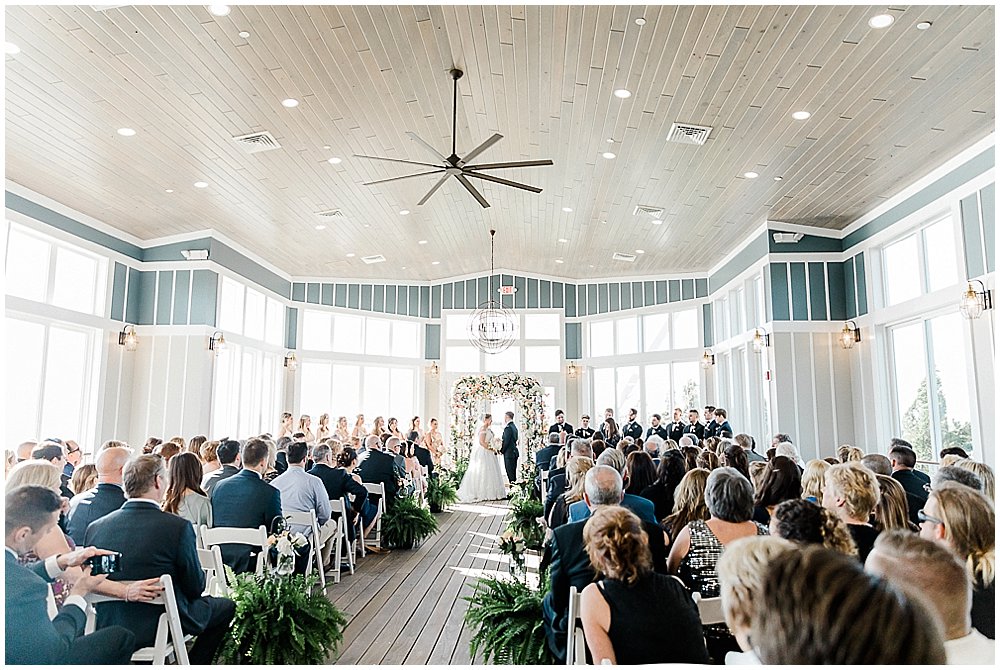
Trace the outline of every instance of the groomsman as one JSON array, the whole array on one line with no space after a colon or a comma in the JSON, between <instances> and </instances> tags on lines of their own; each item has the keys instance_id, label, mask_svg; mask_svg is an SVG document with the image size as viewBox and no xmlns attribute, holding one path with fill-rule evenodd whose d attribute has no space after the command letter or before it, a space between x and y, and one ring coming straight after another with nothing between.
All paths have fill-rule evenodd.
<instances>
[{"instance_id":1,"label":"groomsman","mask_svg":"<svg viewBox=\"0 0 1000 670\"><path fill-rule=\"evenodd\" d=\"M594 429L589 427L590 418L589 415L581 415L581 425L574 433L575 436L585 439L591 439L595 433Z\"/></svg>"},{"instance_id":2,"label":"groomsman","mask_svg":"<svg viewBox=\"0 0 1000 670\"><path fill-rule=\"evenodd\" d=\"M717 425L716 436L732 438L733 436L733 430L731 425L727 419L727 413L725 409L721 408L716 408L714 411L715 422Z\"/></svg>"},{"instance_id":3,"label":"groomsman","mask_svg":"<svg viewBox=\"0 0 1000 670\"><path fill-rule=\"evenodd\" d=\"M686 424L683 420L683 411L679 408L674 408L673 413L673 422L668 425L669 438L678 443L683 434Z\"/></svg>"},{"instance_id":4,"label":"groomsman","mask_svg":"<svg viewBox=\"0 0 1000 670\"><path fill-rule=\"evenodd\" d=\"M641 438L643 434L642 426L636 421L637 414L637 410L633 408L629 409L628 421L622 428L622 437L630 437L634 439Z\"/></svg>"},{"instance_id":5,"label":"groomsman","mask_svg":"<svg viewBox=\"0 0 1000 670\"><path fill-rule=\"evenodd\" d=\"M557 408L555 415L556 423L549 427L548 434L564 432L568 435L572 435L574 430L572 425L565 422L563 410Z\"/></svg>"},{"instance_id":6,"label":"groomsman","mask_svg":"<svg viewBox=\"0 0 1000 670\"><path fill-rule=\"evenodd\" d=\"M715 410L714 406L709 405L704 407L704 422L705 420L704 438L717 437L719 425L715 420L714 414Z\"/></svg>"},{"instance_id":7,"label":"groomsman","mask_svg":"<svg viewBox=\"0 0 1000 670\"><path fill-rule=\"evenodd\" d=\"M699 421L699 413L697 409L690 409L688 413L689 419L689 424L684 429L684 434L691 434L699 441L705 438L705 426Z\"/></svg>"},{"instance_id":8,"label":"groomsman","mask_svg":"<svg viewBox=\"0 0 1000 670\"><path fill-rule=\"evenodd\" d=\"M645 438L648 440L654 434L665 440L669 439L669 432L661 423L661 416L658 414L653 414L651 418L651 427L647 430Z\"/></svg>"}]
</instances>

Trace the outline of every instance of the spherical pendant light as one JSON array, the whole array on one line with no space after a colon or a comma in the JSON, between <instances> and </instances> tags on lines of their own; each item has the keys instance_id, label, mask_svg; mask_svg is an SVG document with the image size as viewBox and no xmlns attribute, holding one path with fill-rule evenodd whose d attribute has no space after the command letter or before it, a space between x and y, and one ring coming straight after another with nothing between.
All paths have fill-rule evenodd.
<instances>
[{"instance_id":1,"label":"spherical pendant light","mask_svg":"<svg viewBox=\"0 0 1000 670\"><path fill-rule=\"evenodd\" d=\"M496 354L508 349L513 343L517 335L517 325L516 318L511 311L501 306L500 302L493 298L492 280L494 268L494 238L496 231L491 228L491 260L490 273L488 281L488 300L480 304L471 317L469 323L469 338L471 343L481 351L487 354Z\"/></svg>"}]
</instances>

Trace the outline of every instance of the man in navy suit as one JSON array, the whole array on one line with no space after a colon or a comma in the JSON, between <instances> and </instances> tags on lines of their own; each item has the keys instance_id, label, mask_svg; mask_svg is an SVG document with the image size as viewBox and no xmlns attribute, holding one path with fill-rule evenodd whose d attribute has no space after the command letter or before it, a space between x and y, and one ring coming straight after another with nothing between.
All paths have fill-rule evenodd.
<instances>
[{"instance_id":1,"label":"man in navy suit","mask_svg":"<svg viewBox=\"0 0 1000 670\"><path fill-rule=\"evenodd\" d=\"M364 483L384 483L386 498L385 503L387 509L395 504L399 487L399 483L405 476L405 463L398 452L400 442L398 438L390 437L383 448L379 443L372 443L368 457L364 461L356 470Z\"/></svg>"},{"instance_id":2,"label":"man in navy suit","mask_svg":"<svg viewBox=\"0 0 1000 670\"><path fill-rule=\"evenodd\" d=\"M112 626L84 636L87 603L83 597L106 579L106 575L91 576L89 566L84 566L83 575L74 584L60 612L50 621L47 609L48 583L69 567L81 566L90 557L111 552L89 547L54 556L27 567L18 564L17 557L33 550L37 542L56 526L62 503L60 496L48 488L37 486L22 486L9 491L5 498L5 663L10 664L32 664L37 665L60 664L95 665L129 663L134 645L134 635L123 627Z\"/></svg>"},{"instance_id":3,"label":"man in navy suit","mask_svg":"<svg viewBox=\"0 0 1000 670\"><path fill-rule=\"evenodd\" d=\"M85 534L88 542L122 553L121 570L110 576L113 581L134 581L169 574L172 578L183 633L197 636L188 656L193 665L210 664L229 627L236 605L229 599L202 595L205 585L205 576L199 560L194 530L190 522L179 516L161 511L161 503L167 487L167 473L163 459L153 455L143 455L129 462L124 468L123 483L127 499L122 508L92 523ZM117 601L96 604L98 629L108 625L124 626L134 633L136 649L153 645L162 609L149 604Z\"/></svg>"},{"instance_id":4,"label":"man in navy suit","mask_svg":"<svg viewBox=\"0 0 1000 670\"><path fill-rule=\"evenodd\" d=\"M218 483L215 488L211 500L214 527L256 528L262 525L270 532L274 518L282 515L279 490L262 480L262 476L268 466L268 445L262 440L255 438L246 442L241 453L243 468L240 472ZM249 545L228 544L220 546L224 563L231 566L236 573L255 570L256 553Z\"/></svg>"},{"instance_id":5,"label":"man in navy suit","mask_svg":"<svg viewBox=\"0 0 1000 670\"><path fill-rule=\"evenodd\" d=\"M334 468L331 462L331 454L329 446L324 443L314 446L313 453L315 464L307 473L319 478L323 484L330 500L344 500L346 510L351 510L347 519L348 539L352 542L355 538L354 518L364 509L368 496L368 492L364 485L355 480L352 475L343 468Z\"/></svg>"},{"instance_id":6,"label":"man in navy suit","mask_svg":"<svg viewBox=\"0 0 1000 670\"><path fill-rule=\"evenodd\" d=\"M517 480L517 464L519 453L517 446L518 436L518 431L514 423L514 413L509 411L505 413L506 424L502 433L501 454L503 454L505 468L509 482L512 484Z\"/></svg>"},{"instance_id":7,"label":"man in navy suit","mask_svg":"<svg viewBox=\"0 0 1000 670\"><path fill-rule=\"evenodd\" d=\"M97 486L90 490L82 492L71 499L67 525L67 533L79 547L83 545L87 527L93 522L120 508L126 500L122 486L122 471L131 454L127 448L115 447L100 451L96 463L98 478Z\"/></svg>"},{"instance_id":8,"label":"man in navy suit","mask_svg":"<svg viewBox=\"0 0 1000 670\"><path fill-rule=\"evenodd\" d=\"M209 498L213 495L215 487L222 481L239 473L240 469L240 445L238 441L225 438L221 442L217 449L216 454L222 467L208 474L203 478L202 487Z\"/></svg>"}]
</instances>

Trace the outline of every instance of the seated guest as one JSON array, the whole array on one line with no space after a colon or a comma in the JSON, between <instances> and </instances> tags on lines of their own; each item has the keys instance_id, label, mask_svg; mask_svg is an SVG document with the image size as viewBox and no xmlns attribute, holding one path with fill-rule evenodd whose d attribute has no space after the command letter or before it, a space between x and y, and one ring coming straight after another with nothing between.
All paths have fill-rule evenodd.
<instances>
[{"instance_id":1,"label":"seated guest","mask_svg":"<svg viewBox=\"0 0 1000 670\"><path fill-rule=\"evenodd\" d=\"M962 459L969 459L969 454L965 450L959 447L956 447L947 447L940 450L939 455L939 459L944 459L948 455L955 455Z\"/></svg>"},{"instance_id":2,"label":"seated guest","mask_svg":"<svg viewBox=\"0 0 1000 670\"><path fill-rule=\"evenodd\" d=\"M67 521L67 533L77 545L82 544L89 524L111 512L119 509L125 500L122 484L122 471L131 454L129 450L124 448L110 448L99 452L96 462L98 482L96 487L75 496L70 500Z\"/></svg>"},{"instance_id":3,"label":"seated guest","mask_svg":"<svg viewBox=\"0 0 1000 670\"><path fill-rule=\"evenodd\" d=\"M654 502L654 516L661 521L671 514L674 504L674 492L685 473L684 459L679 450L673 449L665 452L661 458L656 473L656 480L640 492L640 496Z\"/></svg>"},{"instance_id":4,"label":"seated guest","mask_svg":"<svg viewBox=\"0 0 1000 670\"><path fill-rule=\"evenodd\" d=\"M760 665L749 638L752 620L757 610L762 585L770 563L778 556L795 548L794 544L778 537L754 536L733 541L719 559L717 569L720 586L722 611L727 625L736 639L742 652L730 652L725 659L727 665L745 664Z\"/></svg>"},{"instance_id":5,"label":"seated guest","mask_svg":"<svg viewBox=\"0 0 1000 670\"><path fill-rule=\"evenodd\" d=\"M742 446L734 442L727 442L723 447L720 459L720 465L733 468L740 472L748 481L752 481L750 474L747 453Z\"/></svg>"},{"instance_id":6,"label":"seated guest","mask_svg":"<svg viewBox=\"0 0 1000 670\"><path fill-rule=\"evenodd\" d=\"M76 494L82 493L89 490L97 485L98 475L96 465L92 463L76 466L70 479L70 488Z\"/></svg>"},{"instance_id":7,"label":"seated guest","mask_svg":"<svg viewBox=\"0 0 1000 670\"><path fill-rule=\"evenodd\" d=\"M548 527L553 529L567 522L569 505L583 499L584 482L586 473L594 464L590 458L580 457L571 460L566 467L566 473L568 481L568 490L558 497L553 505L547 520Z\"/></svg>"},{"instance_id":8,"label":"seated guest","mask_svg":"<svg viewBox=\"0 0 1000 670\"><path fill-rule=\"evenodd\" d=\"M689 471L699 467L698 462L698 457L701 453L701 449L699 447L689 444L685 444L686 439L682 439L681 446L681 450L685 457L686 465L686 469ZM685 438L690 438L686 434Z\"/></svg>"},{"instance_id":9,"label":"seated guest","mask_svg":"<svg viewBox=\"0 0 1000 670\"><path fill-rule=\"evenodd\" d=\"M159 509L168 485L165 462L152 454L129 461L124 468L123 483L127 499L122 508L92 523L86 533L87 543L120 552L120 570L109 577L113 582L155 578L166 573L171 576L183 633L197 636L189 654L191 665L210 664L229 630L229 625L235 613L235 604L228 599L202 595L205 587L205 575L199 560L194 529L187 520ZM161 609L144 603L112 601L96 604L98 629L109 625L126 627L135 634L135 650L154 645Z\"/></svg>"},{"instance_id":10,"label":"seated guest","mask_svg":"<svg viewBox=\"0 0 1000 670\"><path fill-rule=\"evenodd\" d=\"M413 443L413 452L418 464L427 469L427 474L428 480L435 477L433 457L430 450L418 443Z\"/></svg>"},{"instance_id":11,"label":"seated guest","mask_svg":"<svg viewBox=\"0 0 1000 670\"><path fill-rule=\"evenodd\" d=\"M656 435L655 435L643 441L642 448L652 459L658 458L665 449L665 440Z\"/></svg>"},{"instance_id":12,"label":"seated guest","mask_svg":"<svg viewBox=\"0 0 1000 670\"><path fill-rule=\"evenodd\" d=\"M977 474L968 469L962 468L955 465L938 467L931 480L931 489L935 488L945 481L952 481L966 486L976 491L983 492L983 485L982 481Z\"/></svg>"},{"instance_id":13,"label":"seated guest","mask_svg":"<svg viewBox=\"0 0 1000 670\"><path fill-rule=\"evenodd\" d=\"M825 475L831 464L824 460L818 459L813 459L808 461L801 475L801 497L814 503L821 504L823 499L823 491L825 483ZM756 490L760 490L759 486Z\"/></svg>"},{"instance_id":14,"label":"seated guest","mask_svg":"<svg viewBox=\"0 0 1000 670\"><path fill-rule=\"evenodd\" d=\"M888 455L892 468L891 476L902 485L907 494L911 521L918 524L917 512L923 508L928 496L928 490L930 483L929 475L914 469L916 465L916 454L909 443L894 437Z\"/></svg>"},{"instance_id":15,"label":"seated guest","mask_svg":"<svg viewBox=\"0 0 1000 670\"><path fill-rule=\"evenodd\" d=\"M794 499L780 503L775 509L770 522L769 530L771 535L783 538L801 545L818 544L830 549L841 552L856 558L858 554L857 547L845 523L832 512L817 504L805 499Z\"/></svg>"},{"instance_id":16,"label":"seated guest","mask_svg":"<svg viewBox=\"0 0 1000 670\"><path fill-rule=\"evenodd\" d=\"M939 544L906 531L895 530L880 534L866 562L866 571L883 578L913 598L923 600L928 609L937 614L943 626L945 654L949 665L993 665L995 657L995 642L986 637L972 627L970 614L971 598L971 582L965 567L951 551Z\"/></svg>"},{"instance_id":17,"label":"seated guest","mask_svg":"<svg viewBox=\"0 0 1000 670\"><path fill-rule=\"evenodd\" d=\"M56 466L59 470L61 478L60 485L60 492L62 496L68 499L73 497L74 493L68 486L69 477L64 474L64 469L66 462L65 447L60 443L53 440L46 440L32 451L31 456L32 460L37 460L49 462Z\"/></svg>"},{"instance_id":18,"label":"seated guest","mask_svg":"<svg viewBox=\"0 0 1000 670\"><path fill-rule=\"evenodd\" d=\"M980 493L952 482L945 482L931 492L921 514L920 536L944 545L956 554L960 560L964 561L971 576L973 588L971 614L973 627L990 639L995 639L995 512L993 503Z\"/></svg>"},{"instance_id":19,"label":"seated guest","mask_svg":"<svg viewBox=\"0 0 1000 670\"><path fill-rule=\"evenodd\" d=\"M790 458L776 455L774 459L768 463L760 489L755 492L754 499L753 520L764 525L769 523L771 511L778 504L786 500L798 498L802 495L800 470Z\"/></svg>"},{"instance_id":20,"label":"seated guest","mask_svg":"<svg viewBox=\"0 0 1000 670\"><path fill-rule=\"evenodd\" d=\"M362 525L362 534L366 537L374 526L381 513L379 509L377 495L368 494L360 510ZM355 472L358 462L357 452L352 448L345 448L338 458L338 469L341 469L357 483L363 486L361 478ZM367 549L376 553L384 551L374 546ZM354 495L355 505L359 496Z\"/></svg>"},{"instance_id":21,"label":"seated guest","mask_svg":"<svg viewBox=\"0 0 1000 670\"><path fill-rule=\"evenodd\" d=\"M548 487L544 504L544 513L547 518L552 507L559 496L566 492L567 488L567 484L565 472L565 468L558 468L555 470L549 470ZM567 463L572 459L576 457L584 457L593 460L593 454L590 441L579 439L574 440L569 452L567 459Z\"/></svg>"},{"instance_id":22,"label":"seated guest","mask_svg":"<svg viewBox=\"0 0 1000 670\"><path fill-rule=\"evenodd\" d=\"M203 465L203 472L205 478L211 473L221 468L218 458L217 452L220 442L215 440L205 442L200 451L200 455Z\"/></svg>"},{"instance_id":23,"label":"seated guest","mask_svg":"<svg viewBox=\"0 0 1000 670\"><path fill-rule=\"evenodd\" d=\"M548 647L560 661L565 661L565 643L567 635L567 611L570 585L581 591L594 580L595 573L585 549L583 536L585 520L565 524L553 530L552 540L546 548L542 561L541 570L549 569L549 591L543 599L542 607ZM623 497L623 482L617 470L608 466L597 465L589 470L585 476L584 503L590 511L604 505L620 505ZM662 532L653 524L643 523L643 528L647 532L654 571L663 573L666 569L666 558Z\"/></svg>"},{"instance_id":24,"label":"seated guest","mask_svg":"<svg viewBox=\"0 0 1000 670\"><path fill-rule=\"evenodd\" d=\"M369 441L369 453L366 459L357 468L363 482L368 483L384 483L386 497L385 504L387 508L392 506L395 502L400 483L405 478L405 462L398 452L400 440L391 436L385 441L385 447L381 446L380 441Z\"/></svg>"},{"instance_id":25,"label":"seated guest","mask_svg":"<svg viewBox=\"0 0 1000 670\"><path fill-rule=\"evenodd\" d=\"M892 472L892 468L890 460L885 456L881 454L866 454L861 459L861 464L876 474L891 476Z\"/></svg>"},{"instance_id":26,"label":"seated guest","mask_svg":"<svg viewBox=\"0 0 1000 670\"><path fill-rule=\"evenodd\" d=\"M720 459L714 452L707 448L701 450L696 459L696 463L697 467L710 471L710 472L720 467Z\"/></svg>"},{"instance_id":27,"label":"seated guest","mask_svg":"<svg viewBox=\"0 0 1000 670\"><path fill-rule=\"evenodd\" d=\"M820 547L807 547L800 551L784 552L772 561L762 584L750 636L762 664L819 665L944 664L946 659L940 625L921 601L910 598L885 581L866 574L856 560Z\"/></svg>"},{"instance_id":28,"label":"seated guest","mask_svg":"<svg viewBox=\"0 0 1000 670\"><path fill-rule=\"evenodd\" d=\"M991 501L995 501L995 476L992 468L984 463L968 459L961 459L955 463L956 467L962 468L970 471L978 476L982 484L982 493Z\"/></svg>"},{"instance_id":29,"label":"seated guest","mask_svg":"<svg viewBox=\"0 0 1000 670\"><path fill-rule=\"evenodd\" d=\"M155 448L161 444L162 444L163 440L159 438L150 436L147 439L142 449L142 454L152 454Z\"/></svg>"},{"instance_id":30,"label":"seated guest","mask_svg":"<svg viewBox=\"0 0 1000 670\"><path fill-rule=\"evenodd\" d=\"M755 492L761 488L767 469L768 460L762 460L760 461L752 461L749 463L750 479L753 485Z\"/></svg>"},{"instance_id":31,"label":"seated guest","mask_svg":"<svg viewBox=\"0 0 1000 670\"><path fill-rule=\"evenodd\" d=\"M268 465L268 445L262 440L256 438L247 441L243 446L240 457L244 466L238 473L217 483L211 498L214 527L256 528L263 525L270 534L275 517L281 516L281 500L279 491L261 478ZM226 544L220 546L224 563L238 573L254 570L257 550L248 545Z\"/></svg>"},{"instance_id":32,"label":"seated guest","mask_svg":"<svg viewBox=\"0 0 1000 670\"><path fill-rule=\"evenodd\" d=\"M734 442L743 448L749 462L765 462L767 459L759 454L755 450L755 441L753 437L744 433L734 435Z\"/></svg>"},{"instance_id":33,"label":"seated guest","mask_svg":"<svg viewBox=\"0 0 1000 670\"><path fill-rule=\"evenodd\" d=\"M535 454L535 461L536 467L540 470L549 470L551 459L559 453L560 446L560 442L558 433L550 433L548 436L548 445L538 450Z\"/></svg>"},{"instance_id":34,"label":"seated guest","mask_svg":"<svg viewBox=\"0 0 1000 670\"><path fill-rule=\"evenodd\" d=\"M651 501L633 494L627 494L623 493L623 498L620 504L634 513L646 523L656 524L655 509ZM621 452L616 449L610 449L605 451L596 463L612 467L621 475L624 469L625 463ZM569 521L573 522L582 521L589 517L591 509L584 501L578 501L569 505Z\"/></svg>"},{"instance_id":35,"label":"seated guest","mask_svg":"<svg viewBox=\"0 0 1000 670\"><path fill-rule=\"evenodd\" d=\"M606 506L597 510L585 523L583 537L590 563L603 578L586 586L581 593L580 614L588 647L595 662L607 659L613 664L631 665L654 663L708 663L708 657L697 607L682 583L675 577L654 573L648 537L639 518L622 507ZM664 628L670 631L670 644L663 644L661 636Z\"/></svg>"},{"instance_id":36,"label":"seated guest","mask_svg":"<svg viewBox=\"0 0 1000 670\"><path fill-rule=\"evenodd\" d=\"M857 546L859 558L863 563L873 545L878 531L868 523L879 501L880 493L876 476L858 463L846 463L833 466L826 472L823 505L835 514L846 524Z\"/></svg>"},{"instance_id":37,"label":"seated guest","mask_svg":"<svg viewBox=\"0 0 1000 670\"><path fill-rule=\"evenodd\" d=\"M204 435L197 435L192 437L186 450L192 453L201 460L202 458L202 449L207 441L207 437Z\"/></svg>"},{"instance_id":38,"label":"seated guest","mask_svg":"<svg viewBox=\"0 0 1000 670\"><path fill-rule=\"evenodd\" d=\"M280 492L282 513L315 511L319 534L314 544L321 553L324 566L328 562L332 544L329 542L336 530L335 524L331 522L331 513L330 498L322 481L317 477L309 475L304 468L308 447L305 442L295 442L287 446L287 470L272 481L271 485ZM312 535L312 526L290 524L290 529L295 532L299 532L308 537Z\"/></svg>"},{"instance_id":39,"label":"seated guest","mask_svg":"<svg viewBox=\"0 0 1000 670\"><path fill-rule=\"evenodd\" d=\"M176 454L169 462L169 484L164 498L163 510L168 513L178 515L191 523L194 528L199 528L202 524L212 528L212 515L211 502L201 486L202 474L202 466L196 455L190 452Z\"/></svg>"},{"instance_id":40,"label":"seated guest","mask_svg":"<svg viewBox=\"0 0 1000 670\"><path fill-rule=\"evenodd\" d=\"M171 459L182 451L182 447L173 441L167 441L169 442L164 442L153 449L153 454L161 457L168 464Z\"/></svg>"},{"instance_id":41,"label":"seated guest","mask_svg":"<svg viewBox=\"0 0 1000 670\"><path fill-rule=\"evenodd\" d=\"M239 473L241 464L240 445L239 441L226 439L221 440L216 452L221 467L203 477L202 486L209 498L213 497L215 487L222 481Z\"/></svg>"},{"instance_id":42,"label":"seated guest","mask_svg":"<svg viewBox=\"0 0 1000 670\"><path fill-rule=\"evenodd\" d=\"M638 495L656 480L656 468L650 455L642 451L637 451L627 455L623 478L626 483L626 494Z\"/></svg>"},{"instance_id":43,"label":"seated guest","mask_svg":"<svg viewBox=\"0 0 1000 670\"><path fill-rule=\"evenodd\" d=\"M731 542L744 537L767 534L767 527L750 520L753 510L753 491L750 482L733 468L719 468L710 473L706 482L705 499L710 515L707 521L695 520L680 530L672 544L668 560L670 572L678 575L692 591L699 591L704 598L720 596L716 569L718 558ZM722 624L704 627L710 657L720 662L729 651L739 651L739 646L726 626Z\"/></svg>"},{"instance_id":44,"label":"seated guest","mask_svg":"<svg viewBox=\"0 0 1000 670\"><path fill-rule=\"evenodd\" d=\"M906 493L900 484L890 476L875 475L880 489L879 500L872 517L872 525L878 533L893 529L901 529L917 533L918 527L909 520L908 503Z\"/></svg>"},{"instance_id":45,"label":"seated guest","mask_svg":"<svg viewBox=\"0 0 1000 670\"><path fill-rule=\"evenodd\" d=\"M367 502L368 492L358 477L354 476L343 467L334 467L332 460L333 455L329 446L321 444L314 447L313 454L315 464L307 473L318 477L324 486L329 500L342 500L348 513L347 526L349 540L353 541L355 537L354 520L357 514L361 514ZM355 450L349 447L341 450L341 456L345 456L349 465L356 465L357 458Z\"/></svg>"},{"instance_id":46,"label":"seated guest","mask_svg":"<svg viewBox=\"0 0 1000 670\"><path fill-rule=\"evenodd\" d=\"M90 547L56 555L43 562L21 565L17 561L18 556L36 552L35 543L57 527L57 520L63 504L59 494L47 487L27 485L8 490L5 497L5 663L10 664L48 665L53 664L99 665L129 663L134 646L134 634L121 627L109 627L84 636L87 606L85 596L107 579L106 575L91 575L89 566L84 566L84 561L93 556L111 552ZM49 617L47 604L48 582L70 567L81 568L81 575L75 581L62 609L53 619Z\"/></svg>"},{"instance_id":47,"label":"seated guest","mask_svg":"<svg viewBox=\"0 0 1000 670\"><path fill-rule=\"evenodd\" d=\"M782 442L775 447L775 456L784 456L790 459L801 470L803 465L802 460L795 445L790 442Z\"/></svg>"},{"instance_id":48,"label":"seated guest","mask_svg":"<svg viewBox=\"0 0 1000 670\"><path fill-rule=\"evenodd\" d=\"M710 472L704 469L696 468L686 472L674 490L672 512L662 521L661 525L671 543L688 524L696 520L708 521L710 515L705 500L705 489Z\"/></svg>"}]
</instances>

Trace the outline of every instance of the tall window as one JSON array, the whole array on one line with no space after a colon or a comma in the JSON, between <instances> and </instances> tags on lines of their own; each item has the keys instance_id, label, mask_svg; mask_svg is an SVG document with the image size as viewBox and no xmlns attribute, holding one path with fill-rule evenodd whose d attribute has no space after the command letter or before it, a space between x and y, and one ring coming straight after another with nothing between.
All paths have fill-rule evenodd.
<instances>
[{"instance_id":1,"label":"tall window","mask_svg":"<svg viewBox=\"0 0 1000 670\"><path fill-rule=\"evenodd\" d=\"M635 316L630 316L609 320L591 321L588 326L589 342L589 355L593 358L608 356L633 354L643 352L656 352L699 347L698 309L686 309L677 311Z\"/></svg>"},{"instance_id":2,"label":"tall window","mask_svg":"<svg viewBox=\"0 0 1000 670\"><path fill-rule=\"evenodd\" d=\"M645 424L651 414L658 413L665 417L671 417L674 406L684 409L701 406L699 364L695 362L677 362L645 364L636 366L604 367L595 368L591 376L592 384L593 412L603 413L604 408L614 408L616 417L625 417L629 408L636 408L640 415L640 421Z\"/></svg>"},{"instance_id":3,"label":"tall window","mask_svg":"<svg viewBox=\"0 0 1000 670\"><path fill-rule=\"evenodd\" d=\"M444 351L444 368L446 372L461 373L489 373L516 372L535 373L560 372L562 368L562 352L560 344L562 335L562 324L559 314L515 314L515 343L507 349L496 354L484 354L469 343L469 320L471 315L467 313L445 314L444 321L445 344Z\"/></svg>"},{"instance_id":4,"label":"tall window","mask_svg":"<svg viewBox=\"0 0 1000 670\"><path fill-rule=\"evenodd\" d=\"M314 420L322 413L331 413L331 424L335 423L337 416L347 416L352 426L355 414L364 413L368 425L377 414L385 417L396 416L403 431L412 416L420 413L417 407L417 391L416 386L419 369L415 367L407 367L354 364L328 361L304 360L300 366L301 384L301 412L310 415Z\"/></svg>"},{"instance_id":5,"label":"tall window","mask_svg":"<svg viewBox=\"0 0 1000 670\"><path fill-rule=\"evenodd\" d=\"M228 436L241 439L274 430L282 408L282 384L283 360L281 355L229 342L227 348L216 355L213 396L212 431L215 436Z\"/></svg>"},{"instance_id":6,"label":"tall window","mask_svg":"<svg viewBox=\"0 0 1000 670\"><path fill-rule=\"evenodd\" d=\"M303 310L302 348L307 350L332 352L359 355L372 355L402 358L419 358L422 344L422 330L420 322L397 319L384 319L359 315L315 310Z\"/></svg>"},{"instance_id":7,"label":"tall window","mask_svg":"<svg viewBox=\"0 0 1000 670\"><path fill-rule=\"evenodd\" d=\"M279 347L283 345L284 307L280 301L268 296L229 277L223 276L221 280L220 294L219 325L220 330L236 333Z\"/></svg>"},{"instance_id":8,"label":"tall window","mask_svg":"<svg viewBox=\"0 0 1000 670\"><path fill-rule=\"evenodd\" d=\"M882 251L886 305L894 305L955 284L960 280L958 254L955 241L956 231L953 219L949 216L937 220L906 236L885 246Z\"/></svg>"}]
</instances>

